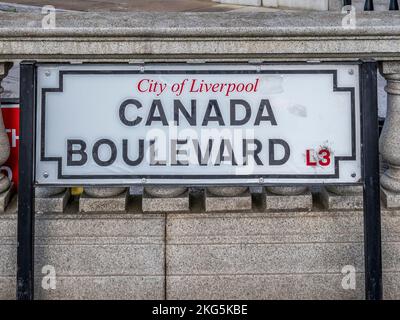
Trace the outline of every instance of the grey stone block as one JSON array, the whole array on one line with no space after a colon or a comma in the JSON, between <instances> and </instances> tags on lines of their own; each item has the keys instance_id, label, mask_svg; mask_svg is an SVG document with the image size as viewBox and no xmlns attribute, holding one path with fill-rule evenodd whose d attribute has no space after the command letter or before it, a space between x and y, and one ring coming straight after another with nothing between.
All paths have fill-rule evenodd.
<instances>
[{"instance_id":1,"label":"grey stone block","mask_svg":"<svg viewBox=\"0 0 400 320\"><path fill-rule=\"evenodd\" d=\"M153 213L156 212L190 212L189 199L189 192L186 192L176 197L166 198L157 198L150 195L145 192L144 191L142 199L142 208L143 212Z\"/></svg>"},{"instance_id":2,"label":"grey stone block","mask_svg":"<svg viewBox=\"0 0 400 320\"><path fill-rule=\"evenodd\" d=\"M0 213L2 213L6 211L7 206L9 203L13 195L14 187L12 183L11 186L4 192L0 193Z\"/></svg>"},{"instance_id":3,"label":"grey stone block","mask_svg":"<svg viewBox=\"0 0 400 320\"><path fill-rule=\"evenodd\" d=\"M164 276L130 276L108 275L104 276L76 276L72 277L56 276L56 290L44 290L41 286L39 280L36 284L35 299L58 300L77 300L90 299L101 300L105 299L110 300L126 300L160 300L164 299Z\"/></svg>"},{"instance_id":4,"label":"grey stone block","mask_svg":"<svg viewBox=\"0 0 400 320\"><path fill-rule=\"evenodd\" d=\"M320 198L325 208L331 210L355 210L359 209L359 210L363 209L363 194L357 194L341 195L330 192L323 187L320 194Z\"/></svg>"},{"instance_id":5,"label":"grey stone block","mask_svg":"<svg viewBox=\"0 0 400 320\"><path fill-rule=\"evenodd\" d=\"M240 274L277 274L281 273L290 274L313 273L339 273L344 265L354 265L357 271L363 271L363 243L272 243L253 243L243 238L241 243L233 243L217 241L213 243L194 243L183 245L173 245L167 244L166 255L169 275L204 275L227 274L235 275Z\"/></svg>"},{"instance_id":6,"label":"grey stone block","mask_svg":"<svg viewBox=\"0 0 400 320\"><path fill-rule=\"evenodd\" d=\"M61 193L47 197L36 197L35 200L35 211L38 212L59 213L63 212L67 204L70 197L70 190L69 188L68 188Z\"/></svg>"},{"instance_id":7,"label":"grey stone block","mask_svg":"<svg viewBox=\"0 0 400 320\"><path fill-rule=\"evenodd\" d=\"M163 244L140 244L132 243L132 239L115 238L97 243L87 242L84 240L79 243L73 243L59 239L57 244L38 245L35 249L36 260L35 263L38 276L43 266L48 265L53 265L57 273L64 276L107 275L163 275L164 271L164 263Z\"/></svg>"},{"instance_id":8,"label":"grey stone block","mask_svg":"<svg viewBox=\"0 0 400 320\"><path fill-rule=\"evenodd\" d=\"M36 294L36 299L164 299L164 255L165 221L163 215L130 214L126 213L81 214L75 211L71 214L67 207L67 212L60 214L54 213L36 214L35 260ZM0 216L0 299L15 299L16 249L16 214L5 214ZM45 290L41 288L41 281L43 277L41 270L44 265L51 265L55 267L56 275L56 290Z\"/></svg>"},{"instance_id":9,"label":"grey stone block","mask_svg":"<svg viewBox=\"0 0 400 320\"><path fill-rule=\"evenodd\" d=\"M381 199L385 207L389 209L396 209L400 208L400 195L399 193L395 193L387 190L382 187L381 188Z\"/></svg>"},{"instance_id":10,"label":"grey stone block","mask_svg":"<svg viewBox=\"0 0 400 320\"><path fill-rule=\"evenodd\" d=\"M341 285L343 274L339 273L329 274L310 274L306 273L302 274L235 275L201 275L167 276L167 299L208 300L260 300L275 299L279 300L288 299L347 299L364 299L364 278L363 274L357 273L356 278L356 290L344 290Z\"/></svg>"},{"instance_id":11,"label":"grey stone block","mask_svg":"<svg viewBox=\"0 0 400 320\"><path fill-rule=\"evenodd\" d=\"M248 211L252 209L252 199L251 195L249 191L247 191L239 195L234 196L230 197L216 196L212 194L206 190L205 195L205 211L208 212L234 211Z\"/></svg>"},{"instance_id":12,"label":"grey stone block","mask_svg":"<svg viewBox=\"0 0 400 320\"><path fill-rule=\"evenodd\" d=\"M363 299L363 218L361 210L298 212L278 211L273 213L257 212L237 213L231 212L194 214L190 213L167 214L167 228L163 214L104 213L87 215L72 210L69 206L63 214L52 213L36 215L36 299L163 299L165 291L168 299ZM400 210L384 210L382 212L382 239L384 299L400 299ZM16 247L16 214L0 214L0 299L15 299ZM341 286L341 268L347 264L355 265L357 272L356 290L343 290ZM45 263L56 267L56 290L43 290L40 285L42 277L41 269Z\"/></svg>"},{"instance_id":13,"label":"grey stone block","mask_svg":"<svg viewBox=\"0 0 400 320\"><path fill-rule=\"evenodd\" d=\"M168 244L215 243L285 243L310 242L314 243L335 242L363 242L362 212L328 212L324 211L294 212L276 212L267 214L263 212L239 213L229 213L231 212L200 214L168 214L167 219L167 226ZM383 215L383 226L388 229L388 234L395 234L396 230L400 230L400 217L391 217L388 223L388 215ZM399 238L389 238L393 241Z\"/></svg>"},{"instance_id":14,"label":"grey stone block","mask_svg":"<svg viewBox=\"0 0 400 320\"><path fill-rule=\"evenodd\" d=\"M337 212L331 213L323 211L320 212L275 212L271 215L260 212L242 213L185 214L167 215L167 245L166 249L167 269L167 299L363 299L363 286L362 275L357 277L357 291L343 290L341 286L342 275L341 268L347 264L355 265L359 275L363 270L362 221L362 212Z\"/></svg>"},{"instance_id":15,"label":"grey stone block","mask_svg":"<svg viewBox=\"0 0 400 320\"><path fill-rule=\"evenodd\" d=\"M79 211L82 212L125 212L126 210L128 191L126 191L116 196L103 198L93 198L85 194L85 192L82 194L79 200Z\"/></svg>"},{"instance_id":16,"label":"grey stone block","mask_svg":"<svg viewBox=\"0 0 400 320\"><path fill-rule=\"evenodd\" d=\"M265 196L265 207L267 211L278 210L308 210L308 211L312 210L313 204L311 191L307 190L305 193L297 195L279 195L266 191Z\"/></svg>"}]
</instances>

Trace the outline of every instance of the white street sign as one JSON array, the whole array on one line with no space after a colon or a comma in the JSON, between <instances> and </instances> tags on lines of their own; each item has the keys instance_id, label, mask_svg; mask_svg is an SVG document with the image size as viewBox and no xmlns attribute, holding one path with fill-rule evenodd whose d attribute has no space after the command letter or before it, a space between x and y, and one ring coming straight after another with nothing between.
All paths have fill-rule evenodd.
<instances>
[{"instance_id":1,"label":"white street sign","mask_svg":"<svg viewBox=\"0 0 400 320\"><path fill-rule=\"evenodd\" d=\"M208 184L278 184L355 183L361 180L359 69L358 64L302 64L280 65L215 64L193 65L186 64L116 65L54 65L44 64L37 67L36 165L35 174L37 184L89 185L94 184Z\"/></svg>"}]
</instances>

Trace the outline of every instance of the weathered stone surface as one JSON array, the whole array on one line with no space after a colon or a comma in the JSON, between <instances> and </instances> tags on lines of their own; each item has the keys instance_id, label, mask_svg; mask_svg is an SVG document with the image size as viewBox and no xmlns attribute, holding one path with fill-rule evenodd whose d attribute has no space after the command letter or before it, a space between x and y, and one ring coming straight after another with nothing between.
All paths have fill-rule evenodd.
<instances>
[{"instance_id":1,"label":"weathered stone surface","mask_svg":"<svg viewBox=\"0 0 400 320\"><path fill-rule=\"evenodd\" d=\"M10 186L11 183L8 177L2 173L0 173L0 193L2 193L8 190Z\"/></svg>"},{"instance_id":2,"label":"weathered stone surface","mask_svg":"<svg viewBox=\"0 0 400 320\"><path fill-rule=\"evenodd\" d=\"M292 13L284 12L262 13L162 13L110 13L106 15L95 13L82 13L60 12L57 16L57 29L42 29L43 14L37 13L3 13L0 22L0 58L4 59L17 58L45 60L54 59L59 61L74 59L81 61L105 60L110 61L165 61L179 57L204 59L212 52L214 56L220 55L219 59L259 57L266 61L289 60L294 61L314 59L329 60L336 58L357 59L361 56L381 60L399 60L398 48L400 44L400 16L391 12L358 12L356 28L342 28L343 13L335 12L300 12ZM75 36L79 36L79 47L76 44Z\"/></svg>"},{"instance_id":3,"label":"weathered stone surface","mask_svg":"<svg viewBox=\"0 0 400 320\"><path fill-rule=\"evenodd\" d=\"M215 196L226 197L231 197L239 195L244 193L250 188L246 187L207 187L207 189L208 193Z\"/></svg>"},{"instance_id":4,"label":"weathered stone surface","mask_svg":"<svg viewBox=\"0 0 400 320\"><path fill-rule=\"evenodd\" d=\"M36 187L35 190L35 197L38 198L44 198L56 195L58 195L64 192L67 189L64 187Z\"/></svg>"},{"instance_id":5,"label":"weathered stone surface","mask_svg":"<svg viewBox=\"0 0 400 320\"><path fill-rule=\"evenodd\" d=\"M350 264L356 266L358 271L362 271L363 263L363 243L294 243L272 244L259 242L249 243L245 242L237 243L214 241L207 243L199 241L191 244L179 245L167 244L167 251L168 271L173 275L202 274L206 275L221 274L256 274L303 273L330 273L339 272L343 266Z\"/></svg>"},{"instance_id":6,"label":"weathered stone surface","mask_svg":"<svg viewBox=\"0 0 400 320\"><path fill-rule=\"evenodd\" d=\"M216 196L212 194L206 189L205 196L205 211L208 212L233 211L248 211L252 209L252 198L250 192L248 191L235 196Z\"/></svg>"},{"instance_id":7,"label":"weathered stone surface","mask_svg":"<svg viewBox=\"0 0 400 320\"><path fill-rule=\"evenodd\" d=\"M164 214L129 214L125 213L81 214L68 207L66 213L36 215L36 299L164 299L164 280L168 299L363 299L363 243L362 211L322 211L276 212L269 214L262 212L238 213L168 214L166 227ZM400 299L400 232L400 212L396 210L383 210L382 215L384 298L391 299ZM0 216L0 299L15 299L16 245L16 215L7 213ZM352 263L357 269L356 290L343 290L341 286L341 267ZM56 268L56 290L42 290L40 283L42 278L41 267L51 264ZM165 261L168 273L165 279Z\"/></svg>"},{"instance_id":8,"label":"weathered stone surface","mask_svg":"<svg viewBox=\"0 0 400 320\"><path fill-rule=\"evenodd\" d=\"M86 194L87 195L94 198L105 198L114 197L119 195L123 193L126 189L127 188L121 187L85 187L84 190Z\"/></svg>"},{"instance_id":9,"label":"weathered stone surface","mask_svg":"<svg viewBox=\"0 0 400 320\"><path fill-rule=\"evenodd\" d=\"M163 198L172 198L177 197L181 195L187 191L187 187L176 187L158 186L155 186L151 187L145 187L144 190L149 196Z\"/></svg>"},{"instance_id":10,"label":"weathered stone surface","mask_svg":"<svg viewBox=\"0 0 400 320\"><path fill-rule=\"evenodd\" d=\"M274 210L311 210L313 205L312 196L311 192L306 189L307 191L301 194L291 195L280 195L274 194L266 190L265 197L265 207L267 211Z\"/></svg>"},{"instance_id":11,"label":"weathered stone surface","mask_svg":"<svg viewBox=\"0 0 400 320\"><path fill-rule=\"evenodd\" d=\"M259 275L255 274L251 275L204 275L192 276L188 275L178 276L167 276L167 298L178 300L182 299L195 300L240 300L295 299L314 299L318 300L323 299L357 299L361 300L364 299L364 284L363 277L358 273L356 279L356 290L345 290L341 288L341 282L344 274L339 273L331 273L311 274L306 273L302 274L269 274Z\"/></svg>"},{"instance_id":12,"label":"weathered stone surface","mask_svg":"<svg viewBox=\"0 0 400 320\"><path fill-rule=\"evenodd\" d=\"M291 8L296 9L314 10L318 10L325 11L329 9L328 4L328 0L263 0L262 2L264 6L273 7Z\"/></svg>"},{"instance_id":13,"label":"weathered stone surface","mask_svg":"<svg viewBox=\"0 0 400 320\"><path fill-rule=\"evenodd\" d=\"M100 198L99 197L95 198L86 195L85 192L80 196L79 203L79 211L82 212L125 212L126 208L128 192L126 191L116 196Z\"/></svg>"},{"instance_id":14,"label":"weathered stone surface","mask_svg":"<svg viewBox=\"0 0 400 320\"><path fill-rule=\"evenodd\" d=\"M1 108L0 107L0 166L2 166L7 160L10 154L10 145L8 136L5 130ZM6 199L6 195L1 195L2 193L7 191L10 187L10 179L1 172L0 173L0 196ZM7 76L8 71L11 66L12 65L8 63L0 62L0 95L4 90L1 85L2 79ZM0 213L1 211L1 202L0 204ZM5 207L4 202L3 205ZM1 107L1 102L0 106ZM3 210L4 212L4 207Z\"/></svg>"},{"instance_id":15,"label":"weathered stone surface","mask_svg":"<svg viewBox=\"0 0 400 320\"><path fill-rule=\"evenodd\" d=\"M398 146L400 139L400 129L398 125L400 118L400 63L392 62L387 63L383 63L381 67L381 72L387 81L387 85L385 89L388 94L387 105L387 113L385 123L380 138L380 143L379 147L381 155L388 165L388 168L381 177L380 182L382 187L389 192L400 194L400 156L398 150ZM390 201L386 203L390 205ZM386 196L386 200L389 200Z\"/></svg>"},{"instance_id":16,"label":"weathered stone surface","mask_svg":"<svg viewBox=\"0 0 400 320\"><path fill-rule=\"evenodd\" d=\"M262 2L262 0L213 0L215 1L224 4L231 4L244 5L257 6L261 6Z\"/></svg>"},{"instance_id":17,"label":"weathered stone surface","mask_svg":"<svg viewBox=\"0 0 400 320\"><path fill-rule=\"evenodd\" d=\"M356 195L363 194L363 186L361 185L334 185L330 186L326 186L325 189L326 189L331 193L338 195Z\"/></svg>"},{"instance_id":18,"label":"weathered stone surface","mask_svg":"<svg viewBox=\"0 0 400 320\"><path fill-rule=\"evenodd\" d=\"M361 193L353 193L349 192L349 194L340 194L331 192L326 188L322 188L320 195L320 198L325 208L331 210L346 210L363 209L363 199L362 186L361 188Z\"/></svg>"},{"instance_id":19,"label":"weathered stone surface","mask_svg":"<svg viewBox=\"0 0 400 320\"><path fill-rule=\"evenodd\" d=\"M55 213L36 215L36 222L35 274L36 278L35 294L37 299L164 299L164 247L165 227L163 215L124 214L108 213L87 215L74 212L59 214ZM0 299L15 299L16 249L16 214L6 214L0 216L0 286ZM56 290L45 290L41 287L42 275L41 270L44 265L53 265L56 272Z\"/></svg>"},{"instance_id":20,"label":"weathered stone surface","mask_svg":"<svg viewBox=\"0 0 400 320\"><path fill-rule=\"evenodd\" d=\"M0 213L6 212L5 211L12 197L14 188L13 189L13 185L12 185L5 191L0 193Z\"/></svg>"},{"instance_id":21,"label":"weathered stone surface","mask_svg":"<svg viewBox=\"0 0 400 320\"><path fill-rule=\"evenodd\" d=\"M284 196L291 195L300 195L306 192L307 192L308 188L307 186L274 186L272 187L266 187L266 190L270 193L277 195L286 195Z\"/></svg>"},{"instance_id":22,"label":"weathered stone surface","mask_svg":"<svg viewBox=\"0 0 400 320\"><path fill-rule=\"evenodd\" d=\"M381 199L383 203L384 206L389 209L393 209L400 208L400 194L386 190L385 188L381 187Z\"/></svg>"},{"instance_id":23,"label":"weathered stone surface","mask_svg":"<svg viewBox=\"0 0 400 320\"><path fill-rule=\"evenodd\" d=\"M144 191L142 199L142 208L143 212L153 213L156 212L190 212L189 199L189 192L186 192L176 197L162 198L150 196Z\"/></svg>"},{"instance_id":24,"label":"weathered stone surface","mask_svg":"<svg viewBox=\"0 0 400 320\"><path fill-rule=\"evenodd\" d=\"M167 299L364 299L364 293L363 266L364 268L362 212L362 211L275 212L271 214L255 213L236 214L232 213L185 215L167 215ZM396 299L400 294L398 282L400 267L398 260L400 253L399 239L400 215L387 212L382 212L383 240L384 296L388 299ZM344 290L340 284L344 276L341 271L345 265L353 265L357 271L356 290Z\"/></svg>"},{"instance_id":25,"label":"weathered stone surface","mask_svg":"<svg viewBox=\"0 0 400 320\"><path fill-rule=\"evenodd\" d=\"M342 290L341 283L344 275L342 273L304 274L282 274L260 275L216 275L206 276L202 275L196 276L167 276L167 299L207 300L220 299L230 300L253 299L297 299L318 300L323 299L342 300L340 299L348 300L353 299L364 300L365 296L364 289L364 273L357 272L356 279L356 286L355 290ZM383 298L386 300L398 300L400 297L400 272L383 273Z\"/></svg>"},{"instance_id":26,"label":"weathered stone surface","mask_svg":"<svg viewBox=\"0 0 400 320\"><path fill-rule=\"evenodd\" d=\"M42 290L40 283L36 283L36 291L35 298L49 300L79 300L86 299L107 300L164 300L164 275L156 276L131 276L109 275L103 276L79 276L69 277L61 276L57 277L56 290Z\"/></svg>"},{"instance_id":27,"label":"weathered stone surface","mask_svg":"<svg viewBox=\"0 0 400 320\"><path fill-rule=\"evenodd\" d=\"M64 190L62 193L58 193L54 195L50 195L46 197L35 197L35 211L37 212L41 212L58 213L63 212L67 204L70 197L70 190L64 188Z\"/></svg>"},{"instance_id":28,"label":"weathered stone surface","mask_svg":"<svg viewBox=\"0 0 400 320\"><path fill-rule=\"evenodd\" d=\"M389 1L385 0L374 0L374 11L387 11L389 6ZM329 10L334 10L339 11L342 9L343 5L343 0L329 0ZM352 0L352 5L355 9L357 14L360 12L364 11L365 0Z\"/></svg>"}]
</instances>

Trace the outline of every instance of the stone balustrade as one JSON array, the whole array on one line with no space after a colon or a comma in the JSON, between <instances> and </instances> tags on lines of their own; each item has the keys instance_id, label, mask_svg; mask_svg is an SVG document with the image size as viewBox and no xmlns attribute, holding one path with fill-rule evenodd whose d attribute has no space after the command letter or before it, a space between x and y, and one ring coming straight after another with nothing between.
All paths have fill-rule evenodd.
<instances>
[{"instance_id":1,"label":"stone balustrade","mask_svg":"<svg viewBox=\"0 0 400 320\"><path fill-rule=\"evenodd\" d=\"M400 137L398 127L400 112L400 15L392 12L358 13L355 28L342 27L343 14L311 12L294 14L282 13L173 13L107 14L63 12L57 14L56 29L41 29L41 14L13 13L0 13L0 81L4 78L11 63L24 59L45 62L69 62L73 63L94 62L136 63L159 62L235 62L248 63L279 62L298 62L355 61L361 59L375 59L380 63L382 75L387 79L388 112L381 140L381 153L389 168L382 177L382 199L387 210L392 209L396 212L400 205L400 160L397 149ZM361 187L330 187L314 190L301 186L266 187L262 192L263 203L260 207L246 185L220 188L207 187L204 194L204 212L217 212L220 220L224 212L246 211L246 219L259 219L259 214L266 217L265 211L292 211L290 219L296 219L296 212L312 215L317 206L319 211L328 209L332 212L359 212L362 206ZM136 220L147 219L141 214L161 212L172 214L171 228L193 232L202 223L185 216L181 220L175 213L193 211L190 190L184 187L145 186L140 209L134 212ZM67 210L80 212L80 219L87 212L133 214L129 208L130 196L126 187L109 187L91 186L85 188L76 208L72 206ZM63 188L38 188L36 192L38 212L63 213L70 193ZM0 116L0 165L6 160L9 148ZM9 198L9 183L4 175L0 175L0 199L4 199L0 211L4 211ZM177 243L168 248L167 258L175 257L185 240L175 235ZM171 276L183 286L185 271L176 263L173 267L177 273ZM139 236L135 241L139 242L149 226L137 227ZM327 218L323 227L328 230L333 220ZM166 237L161 226L157 231L157 237ZM224 232L232 231L228 222L224 222ZM155 213L154 218L161 225L163 218ZM330 240L318 234L315 241ZM316 268L317 272L331 272L331 270ZM7 213L15 214L12 203ZM152 275L159 277L161 271L157 269ZM395 288L391 296L397 296L399 290ZM229 215L236 221L241 215ZM212 215L205 215L203 219L213 219ZM307 272L307 265L303 265L302 272ZM338 241L342 242L345 237L341 234ZM251 222L246 222L246 228L250 228ZM257 236L263 238L261 229ZM92 230L93 234L98 235L98 230ZM190 221L194 226L184 224ZM176 292L172 297L180 297ZM360 223L358 217L354 223Z\"/></svg>"},{"instance_id":2,"label":"stone balustrade","mask_svg":"<svg viewBox=\"0 0 400 320\"><path fill-rule=\"evenodd\" d=\"M0 59L8 62L1 64L3 78L10 63L21 58L40 61L101 62L116 62L135 63L180 61L231 61L257 63L273 61L320 61L368 59L372 58L382 62L382 72L389 82L387 89L389 97L388 118L382 140L382 155L390 167L383 177L383 198L389 207L394 207L393 195L400 191L396 184L396 157L390 155L395 149L396 96L397 74L393 71L397 65L395 61L399 59L400 35L400 16L391 12L358 14L355 28L342 27L343 14L334 13L321 15L318 11L304 14L268 13L261 14L241 13L234 14L170 13L161 15L153 13L133 14L112 14L105 17L99 14L77 13L58 13L56 29L41 29L41 15L21 13L3 13L0 25ZM146 187L143 196L143 208L145 212L163 211L167 212L189 211L189 194L185 188ZM79 206L81 212L106 211L125 211L128 195L126 188L109 188L86 187ZM250 210L252 206L251 195L246 187L234 188L207 188L205 195L205 211L222 211L226 209ZM283 209L312 209L312 193L305 187L266 188L266 209L275 209L284 204ZM323 204L329 209L335 208L334 203L346 203L345 208L361 208L361 190L353 187L337 189L331 187L322 192ZM57 188L38 188L37 193L37 211L53 211L62 212L69 197L68 190ZM8 147L6 136L2 128L2 163L7 157ZM7 179L2 175L1 190L8 189ZM283 201L285 196L291 201Z\"/></svg>"}]
</instances>

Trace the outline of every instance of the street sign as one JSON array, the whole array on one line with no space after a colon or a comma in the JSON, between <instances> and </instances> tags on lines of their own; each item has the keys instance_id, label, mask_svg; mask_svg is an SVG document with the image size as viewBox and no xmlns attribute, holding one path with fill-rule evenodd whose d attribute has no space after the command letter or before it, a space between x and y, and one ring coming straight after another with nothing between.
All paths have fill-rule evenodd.
<instances>
[{"instance_id":1,"label":"street sign","mask_svg":"<svg viewBox=\"0 0 400 320\"><path fill-rule=\"evenodd\" d=\"M275 65L213 64L195 65L185 64L117 65L63 65L39 64L37 68L35 182L42 185L135 184L190 184L199 185L222 184L277 184L356 183L361 181L360 107L359 64L307 64Z\"/></svg>"}]
</instances>

